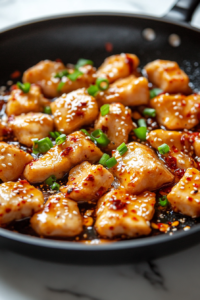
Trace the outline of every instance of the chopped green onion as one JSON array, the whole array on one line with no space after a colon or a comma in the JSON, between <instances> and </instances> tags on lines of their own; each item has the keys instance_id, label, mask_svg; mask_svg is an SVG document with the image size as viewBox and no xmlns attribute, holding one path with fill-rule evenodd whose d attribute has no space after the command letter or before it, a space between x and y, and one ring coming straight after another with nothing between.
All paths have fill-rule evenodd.
<instances>
[{"instance_id":1,"label":"chopped green onion","mask_svg":"<svg viewBox=\"0 0 200 300\"><path fill-rule=\"evenodd\" d=\"M147 125L145 119L139 119L138 122L138 126L141 127L147 127Z\"/></svg>"},{"instance_id":2,"label":"chopped green onion","mask_svg":"<svg viewBox=\"0 0 200 300\"><path fill-rule=\"evenodd\" d=\"M115 157L113 157L109 159L106 161L106 165L109 169L110 168L117 164L117 161Z\"/></svg>"},{"instance_id":3,"label":"chopped green onion","mask_svg":"<svg viewBox=\"0 0 200 300\"><path fill-rule=\"evenodd\" d=\"M45 153L53 147L53 144L51 140L47 137L45 138L44 138L40 140L36 139L32 139L33 143L33 152L34 154Z\"/></svg>"},{"instance_id":4,"label":"chopped green onion","mask_svg":"<svg viewBox=\"0 0 200 300\"><path fill-rule=\"evenodd\" d=\"M49 106L45 106L44 109L44 113L48 114L52 114L51 107Z\"/></svg>"},{"instance_id":5,"label":"chopped green onion","mask_svg":"<svg viewBox=\"0 0 200 300\"><path fill-rule=\"evenodd\" d=\"M50 176L47 180L46 178L45 182L46 184L50 186L56 181L56 179L55 175Z\"/></svg>"},{"instance_id":6,"label":"chopped green onion","mask_svg":"<svg viewBox=\"0 0 200 300\"><path fill-rule=\"evenodd\" d=\"M161 196L163 197L159 198L159 202L158 202L160 206L164 206L163 207L168 205L169 201L168 203L168 200L166 196Z\"/></svg>"},{"instance_id":7,"label":"chopped green onion","mask_svg":"<svg viewBox=\"0 0 200 300\"><path fill-rule=\"evenodd\" d=\"M96 130L91 133L91 135L96 141L99 145L103 146L107 146L110 142L110 141L106 135L107 134L105 134L99 129Z\"/></svg>"},{"instance_id":8,"label":"chopped green onion","mask_svg":"<svg viewBox=\"0 0 200 300\"><path fill-rule=\"evenodd\" d=\"M54 190L59 190L60 186L61 185L55 182L51 185L51 189Z\"/></svg>"},{"instance_id":9,"label":"chopped green onion","mask_svg":"<svg viewBox=\"0 0 200 300\"><path fill-rule=\"evenodd\" d=\"M59 83L57 89L58 92L60 92L65 84L66 83L62 81L60 82Z\"/></svg>"},{"instance_id":10,"label":"chopped green onion","mask_svg":"<svg viewBox=\"0 0 200 300\"><path fill-rule=\"evenodd\" d=\"M18 82L17 83L18 88L22 90L24 93L28 93L30 90L31 86L30 82L29 84L28 82L23 84L24 83Z\"/></svg>"},{"instance_id":11,"label":"chopped green onion","mask_svg":"<svg viewBox=\"0 0 200 300\"><path fill-rule=\"evenodd\" d=\"M87 131L88 130L83 129L79 130L85 134L85 135L89 136L92 141L95 142L96 142L95 138L92 137Z\"/></svg>"},{"instance_id":12,"label":"chopped green onion","mask_svg":"<svg viewBox=\"0 0 200 300\"><path fill-rule=\"evenodd\" d=\"M66 135L64 134L59 135L56 139L56 144L59 145L66 141Z\"/></svg>"},{"instance_id":13,"label":"chopped green onion","mask_svg":"<svg viewBox=\"0 0 200 300\"><path fill-rule=\"evenodd\" d=\"M145 141L146 139L147 128L145 127L140 127L138 128L137 128L133 130L135 134L140 140Z\"/></svg>"},{"instance_id":14,"label":"chopped green onion","mask_svg":"<svg viewBox=\"0 0 200 300\"><path fill-rule=\"evenodd\" d=\"M111 157L107 154L105 152L99 161L99 165L100 164L104 166L106 166L106 161Z\"/></svg>"},{"instance_id":15,"label":"chopped green onion","mask_svg":"<svg viewBox=\"0 0 200 300\"><path fill-rule=\"evenodd\" d=\"M104 78L97 78L96 82L96 86L100 89L99 90L105 91L103 90L107 90L109 86L109 82L108 79Z\"/></svg>"},{"instance_id":16,"label":"chopped green onion","mask_svg":"<svg viewBox=\"0 0 200 300\"><path fill-rule=\"evenodd\" d=\"M88 65L93 65L94 64L92 60L84 59L82 58L78 60L75 66L77 69L78 69L83 66Z\"/></svg>"},{"instance_id":17,"label":"chopped green onion","mask_svg":"<svg viewBox=\"0 0 200 300\"><path fill-rule=\"evenodd\" d=\"M170 148L168 145L164 143L163 145L162 143L162 145L158 147L158 150L160 154L165 154L169 152Z\"/></svg>"},{"instance_id":18,"label":"chopped green onion","mask_svg":"<svg viewBox=\"0 0 200 300\"><path fill-rule=\"evenodd\" d=\"M60 80L63 76L67 76L69 74L68 70L65 70L61 71L55 74L54 78L60 78Z\"/></svg>"},{"instance_id":19,"label":"chopped green onion","mask_svg":"<svg viewBox=\"0 0 200 300\"><path fill-rule=\"evenodd\" d=\"M127 152L128 150L128 149L125 143L124 142L118 147L117 148L117 149L119 153L121 156Z\"/></svg>"},{"instance_id":20,"label":"chopped green onion","mask_svg":"<svg viewBox=\"0 0 200 300\"><path fill-rule=\"evenodd\" d=\"M157 96L163 92L164 91L158 88L153 88L155 89L150 90L150 99L151 99Z\"/></svg>"},{"instance_id":21,"label":"chopped green onion","mask_svg":"<svg viewBox=\"0 0 200 300\"><path fill-rule=\"evenodd\" d=\"M51 137L55 139L61 135L60 133L55 131L56 132L51 132L49 133Z\"/></svg>"},{"instance_id":22,"label":"chopped green onion","mask_svg":"<svg viewBox=\"0 0 200 300\"><path fill-rule=\"evenodd\" d=\"M108 104L103 104L105 105L101 106L100 111L101 111L101 115L104 116L108 114L109 113L110 105Z\"/></svg>"},{"instance_id":23,"label":"chopped green onion","mask_svg":"<svg viewBox=\"0 0 200 300\"><path fill-rule=\"evenodd\" d=\"M156 110L152 108L145 108L143 112L144 117L145 116L154 117L156 116Z\"/></svg>"},{"instance_id":24,"label":"chopped green onion","mask_svg":"<svg viewBox=\"0 0 200 300\"><path fill-rule=\"evenodd\" d=\"M75 70L75 71L67 76L71 81L76 81L77 80L79 76L83 75L83 73L78 70Z\"/></svg>"},{"instance_id":25,"label":"chopped green onion","mask_svg":"<svg viewBox=\"0 0 200 300\"><path fill-rule=\"evenodd\" d=\"M94 97L96 96L99 91L98 87L95 85L91 85L87 90L88 94Z\"/></svg>"}]
</instances>

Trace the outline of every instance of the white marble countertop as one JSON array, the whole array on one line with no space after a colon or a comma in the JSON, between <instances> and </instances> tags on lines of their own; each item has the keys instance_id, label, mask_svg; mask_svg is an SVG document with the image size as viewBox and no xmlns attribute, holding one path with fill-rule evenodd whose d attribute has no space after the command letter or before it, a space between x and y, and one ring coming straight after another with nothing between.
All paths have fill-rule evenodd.
<instances>
[{"instance_id":1,"label":"white marble countertop","mask_svg":"<svg viewBox=\"0 0 200 300\"><path fill-rule=\"evenodd\" d=\"M164 258L153 261L123 266L92 267L64 265L41 261L25 257L0 249L0 300L61 300L65 299L70 300L126 300L133 299L142 300L146 299L151 300L175 300L184 299L198 300L200 296L199 280L200 252L200 244L190 249ZM140 13L161 16L174 4L175 0L162 0L162 6L160 0L129 0L125 1L115 0L103 0L99 1L89 0L75 0L71 1L67 0L33 0L0 0L0 29L20 22L51 15L72 12L101 11L112 11ZM200 6L193 17L192 24L194 26L200 27Z\"/></svg>"}]
</instances>

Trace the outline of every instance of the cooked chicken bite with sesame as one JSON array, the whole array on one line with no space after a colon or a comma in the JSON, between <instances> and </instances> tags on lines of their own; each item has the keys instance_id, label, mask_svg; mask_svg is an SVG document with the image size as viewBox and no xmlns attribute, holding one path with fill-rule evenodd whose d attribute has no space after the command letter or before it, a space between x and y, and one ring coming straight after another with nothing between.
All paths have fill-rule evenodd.
<instances>
[{"instance_id":1,"label":"cooked chicken bite with sesame","mask_svg":"<svg viewBox=\"0 0 200 300\"><path fill-rule=\"evenodd\" d=\"M0 142L0 179L5 182L15 180L22 176L25 166L33 160L33 157L29 154L18 148L12 145L8 144L4 142Z\"/></svg>"},{"instance_id":2,"label":"cooked chicken bite with sesame","mask_svg":"<svg viewBox=\"0 0 200 300\"><path fill-rule=\"evenodd\" d=\"M49 101L42 96L40 87L35 85L31 85L29 92L25 93L20 89L19 88L13 89L8 99L8 102L6 108L6 112L8 116L15 115L19 115L23 113L34 112L41 112L43 111L45 106L49 104Z\"/></svg>"},{"instance_id":3,"label":"cooked chicken bite with sesame","mask_svg":"<svg viewBox=\"0 0 200 300\"><path fill-rule=\"evenodd\" d=\"M42 192L33 186L32 186L25 180L21 180L17 182L7 182L0 185L0 224L6 224L11 222L15 220L19 220L27 217L31 217L34 213L38 211L43 207L44 199Z\"/></svg>"},{"instance_id":4,"label":"cooked chicken bite with sesame","mask_svg":"<svg viewBox=\"0 0 200 300\"><path fill-rule=\"evenodd\" d=\"M137 56L133 54L128 54L122 53L122 54L110 56L111 57L106 58L102 65L98 68L97 73L97 77L102 78L107 78L111 84L112 83L118 79L126 77L132 74L137 68L139 64L139 60Z\"/></svg>"},{"instance_id":5,"label":"cooked chicken bite with sesame","mask_svg":"<svg viewBox=\"0 0 200 300\"><path fill-rule=\"evenodd\" d=\"M123 186L130 194L139 194L144 191L149 190L155 190L159 188L164 184L169 183L173 181L174 177L170 172L165 166L163 162L159 160L157 156L153 150L146 146L133 141L132 143L127 144L128 150L122 157L118 151L113 151L112 156L116 158L117 162L115 166L110 169L114 176L118 178L122 187Z\"/></svg>"},{"instance_id":6,"label":"cooked chicken bite with sesame","mask_svg":"<svg viewBox=\"0 0 200 300\"><path fill-rule=\"evenodd\" d=\"M146 78L145 77L141 77L137 78L133 75L130 76L122 79L119 79L115 81L115 82L110 85L106 91L101 91L97 94L96 99L100 106L101 105L116 102L122 103L124 105L134 106L143 105L147 105L149 101L149 95L148 82Z\"/></svg>"},{"instance_id":7,"label":"cooked chicken bite with sesame","mask_svg":"<svg viewBox=\"0 0 200 300\"><path fill-rule=\"evenodd\" d=\"M131 116L131 111L128 107L124 107L124 105L119 103L114 103L109 106L109 113L103 116L100 113L98 118L96 119L94 129L100 129L106 134L110 141L110 142L106 148L106 150L110 151L117 148L120 144L124 142L127 143L128 141L129 134L133 127Z\"/></svg>"},{"instance_id":8,"label":"cooked chicken bite with sesame","mask_svg":"<svg viewBox=\"0 0 200 300\"><path fill-rule=\"evenodd\" d=\"M39 113L27 113L29 114L22 115L15 117L11 120L9 124L11 129L12 129L15 136L18 140L21 143L29 147L33 145L33 143L32 139L36 138L41 139L47 137L49 134L49 132L53 131L54 123L52 117L47 114Z\"/></svg>"},{"instance_id":9,"label":"cooked chicken bite with sesame","mask_svg":"<svg viewBox=\"0 0 200 300\"><path fill-rule=\"evenodd\" d=\"M81 132L75 132L72 134L67 136L67 138L65 142L52 148L43 156L27 165L24 171L23 175L29 182L33 183L42 182L52 175L53 175L58 179L62 178L67 172L76 165L84 161L88 161L94 163L100 159L103 153L101 151L92 141Z\"/></svg>"},{"instance_id":10,"label":"cooked chicken bite with sesame","mask_svg":"<svg viewBox=\"0 0 200 300\"><path fill-rule=\"evenodd\" d=\"M171 205L173 210L176 212L180 212L183 214L193 217L199 217L200 215L200 190L199 192L200 184L200 173L197 169L193 168L188 168L181 180L173 187L171 191L167 196L167 198Z\"/></svg>"},{"instance_id":11,"label":"cooked chicken bite with sesame","mask_svg":"<svg viewBox=\"0 0 200 300\"><path fill-rule=\"evenodd\" d=\"M83 89L79 89L75 91L68 94L64 94L59 98L55 102L51 103L51 107L54 118L56 129L62 133L69 134L83 127L92 123L96 118L98 114L98 106L94 97L90 96L84 88Z\"/></svg>"},{"instance_id":12,"label":"cooked chicken bite with sesame","mask_svg":"<svg viewBox=\"0 0 200 300\"><path fill-rule=\"evenodd\" d=\"M199 123L200 105L200 95L194 94L187 97L183 95L174 95L164 94L153 98L150 102L150 106L154 108L156 112L157 119L160 125L164 125L167 129L171 130L190 129L195 126Z\"/></svg>"},{"instance_id":13,"label":"cooked chicken bite with sesame","mask_svg":"<svg viewBox=\"0 0 200 300\"><path fill-rule=\"evenodd\" d=\"M114 179L113 175L106 169L101 165L92 165L86 161L75 167L70 171L67 184L66 186L61 186L60 191L64 193L69 197L74 200L79 201L94 201L101 197L111 186Z\"/></svg>"},{"instance_id":14,"label":"cooked chicken bite with sesame","mask_svg":"<svg viewBox=\"0 0 200 300\"><path fill-rule=\"evenodd\" d=\"M78 80L71 81L64 72L69 73L73 73L75 70L72 68L66 68L64 64L60 62L50 61L51 60L46 60L40 62L34 66L25 71L23 77L23 82L37 83L41 87L43 92L45 96L52 98L58 96L62 93L68 93L74 90L85 87L89 87L89 85L94 83L95 79L95 68L90 65L86 65L79 68L80 72L81 72L77 79ZM59 89L59 84L61 81L64 83L61 89ZM63 75L59 76L59 73L63 73Z\"/></svg>"},{"instance_id":15,"label":"cooked chicken bite with sesame","mask_svg":"<svg viewBox=\"0 0 200 300\"><path fill-rule=\"evenodd\" d=\"M99 234L103 237L112 238L116 236L124 235L130 237L136 237L144 235L148 235L151 231L150 224L149 222L152 218L154 214L155 194L151 192L145 192L139 195L129 195L125 189L120 189L118 190L112 190L99 199L97 206L97 211L96 213L97 217L95 225L95 228Z\"/></svg>"},{"instance_id":16,"label":"cooked chicken bite with sesame","mask_svg":"<svg viewBox=\"0 0 200 300\"><path fill-rule=\"evenodd\" d=\"M61 237L72 237L80 234L83 228L82 222L82 218L78 207L76 202L66 197L61 193L59 193L49 197L43 209L32 217L30 221L32 227L38 235L42 236Z\"/></svg>"},{"instance_id":17,"label":"cooked chicken bite with sesame","mask_svg":"<svg viewBox=\"0 0 200 300\"><path fill-rule=\"evenodd\" d=\"M155 60L155 61L148 63L145 67L145 69L147 73L149 81L150 81L154 84L160 88L165 92L172 93L179 93L188 94L191 90L188 85L189 83L189 78L184 71L180 69L179 65L175 62L166 60Z\"/></svg>"}]
</instances>

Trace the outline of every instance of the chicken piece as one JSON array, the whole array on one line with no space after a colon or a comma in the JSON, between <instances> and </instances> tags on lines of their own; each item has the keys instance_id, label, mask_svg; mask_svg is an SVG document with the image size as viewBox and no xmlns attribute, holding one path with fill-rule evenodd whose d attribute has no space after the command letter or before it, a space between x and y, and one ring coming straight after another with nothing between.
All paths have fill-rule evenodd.
<instances>
[{"instance_id":1,"label":"chicken piece","mask_svg":"<svg viewBox=\"0 0 200 300\"><path fill-rule=\"evenodd\" d=\"M17 182L7 182L0 185L0 224L6 224L16 220L22 219L27 217L31 217L34 213L38 211L43 207L44 199L42 192L33 186L32 186L25 180L21 180Z\"/></svg>"},{"instance_id":2,"label":"chicken piece","mask_svg":"<svg viewBox=\"0 0 200 300\"><path fill-rule=\"evenodd\" d=\"M23 76L23 82L36 83L40 85L45 96L52 98L58 96L62 93L68 93L79 88L88 87L95 82L95 68L90 65L86 65L78 69L84 74L80 76L75 81L71 81L68 77L64 76L62 80L65 84L59 92L58 90L58 86L61 81L61 79L54 76L62 70L67 70L71 73L73 73L75 69L67 69L62 62L56 62L48 60L40 62L26 71Z\"/></svg>"},{"instance_id":3,"label":"chicken piece","mask_svg":"<svg viewBox=\"0 0 200 300\"><path fill-rule=\"evenodd\" d=\"M38 235L42 236L61 237L72 237L77 235L81 233L83 229L82 218L78 207L76 202L71 200L63 195L62 193L58 193L49 197L43 209L32 217L30 221L32 227Z\"/></svg>"},{"instance_id":4,"label":"chicken piece","mask_svg":"<svg viewBox=\"0 0 200 300\"><path fill-rule=\"evenodd\" d=\"M34 112L41 112L44 110L44 106L48 105L50 102L46 99L45 99L41 93L41 91L40 87L35 85L31 85L30 91L28 93L24 93L22 90L17 88L13 90L12 91L8 99L8 102L6 108L6 112L8 116L15 115L19 115L23 113Z\"/></svg>"},{"instance_id":5,"label":"chicken piece","mask_svg":"<svg viewBox=\"0 0 200 300\"><path fill-rule=\"evenodd\" d=\"M190 93L191 90L188 85L189 83L189 78L184 71L180 69L179 65L176 62L164 60L155 60L155 61L148 63L145 67L145 69L147 73L149 81L156 85L160 88L165 92L172 93L181 93L186 94Z\"/></svg>"},{"instance_id":6,"label":"chicken piece","mask_svg":"<svg viewBox=\"0 0 200 300\"><path fill-rule=\"evenodd\" d=\"M110 152L112 150L117 148L120 144L124 142L127 143L128 141L129 134L133 127L131 116L131 111L128 107L124 107L124 105L119 103L112 103L109 108L109 113L103 117L100 112L98 119L96 120L94 128L96 129L100 129L106 134L110 141L110 142L106 148L106 151Z\"/></svg>"},{"instance_id":7,"label":"chicken piece","mask_svg":"<svg viewBox=\"0 0 200 300\"><path fill-rule=\"evenodd\" d=\"M36 138L41 139L47 137L49 134L49 132L53 131L54 123L52 117L46 114L40 113L28 113L28 114L15 117L10 123L10 127L13 131L19 142L29 147L30 147L34 144L33 143L32 139Z\"/></svg>"},{"instance_id":8,"label":"chicken piece","mask_svg":"<svg viewBox=\"0 0 200 300\"><path fill-rule=\"evenodd\" d=\"M200 105L200 95L194 94L187 97L182 95L171 95L165 94L154 98L150 102L150 106L154 108L156 112L157 119L160 125L164 125L167 129L171 130L190 129L197 125L199 123Z\"/></svg>"},{"instance_id":9,"label":"chicken piece","mask_svg":"<svg viewBox=\"0 0 200 300\"><path fill-rule=\"evenodd\" d=\"M64 94L54 102L51 105L52 112L54 116L55 124L57 130L63 133L68 134L72 133L72 132L92 123L96 118L98 114L98 106L94 97L88 95L87 91L83 88L75 91L68 94Z\"/></svg>"},{"instance_id":10,"label":"chicken piece","mask_svg":"<svg viewBox=\"0 0 200 300\"><path fill-rule=\"evenodd\" d=\"M141 77L137 78L133 75L130 76L122 79L119 79L109 86L109 87L106 91L102 91L97 94L96 99L100 106L101 105L116 102L122 103L124 105L132 106L143 105L147 105L149 101L149 95L148 82L146 78L145 77Z\"/></svg>"},{"instance_id":11,"label":"chicken piece","mask_svg":"<svg viewBox=\"0 0 200 300\"><path fill-rule=\"evenodd\" d=\"M111 186L114 179L113 175L106 169L101 165L92 165L86 161L75 167L70 171L67 185L60 188L61 192L65 193L72 199L78 201L94 201L101 197Z\"/></svg>"},{"instance_id":12,"label":"chicken piece","mask_svg":"<svg viewBox=\"0 0 200 300\"><path fill-rule=\"evenodd\" d=\"M0 179L5 182L8 181L12 181L17 179L21 176L26 165L32 161L33 157L29 154L16 147L12 145L10 145L4 142L0 142Z\"/></svg>"},{"instance_id":13,"label":"chicken piece","mask_svg":"<svg viewBox=\"0 0 200 300\"><path fill-rule=\"evenodd\" d=\"M99 199L97 206L97 217L95 225L95 228L99 234L103 237L113 238L113 237L121 235L125 235L129 237L137 237L142 235L146 235L150 234L151 230L149 221L151 220L154 214L155 194L151 192L145 192L139 195L129 195L123 188L118 190L112 190L108 193Z\"/></svg>"},{"instance_id":14,"label":"chicken piece","mask_svg":"<svg viewBox=\"0 0 200 300\"><path fill-rule=\"evenodd\" d=\"M173 210L176 212L180 212L186 215L193 217L199 217L200 215L200 173L197 169L193 168L188 168L181 180L173 187L171 191L167 196L167 198L171 205Z\"/></svg>"},{"instance_id":15,"label":"chicken piece","mask_svg":"<svg viewBox=\"0 0 200 300\"><path fill-rule=\"evenodd\" d=\"M193 158L182 152L174 152L172 149L169 154L173 157L174 157L176 161L176 165L178 169L186 170L186 169L194 167L195 167L196 169L197 165Z\"/></svg>"},{"instance_id":16,"label":"chicken piece","mask_svg":"<svg viewBox=\"0 0 200 300\"><path fill-rule=\"evenodd\" d=\"M133 54L128 54L122 53L122 54L110 56L111 57L106 58L102 65L98 68L97 73L97 77L103 78L107 78L111 84L112 83L118 79L126 77L130 75L135 71L139 64L139 60L137 56Z\"/></svg>"},{"instance_id":17,"label":"chicken piece","mask_svg":"<svg viewBox=\"0 0 200 300\"><path fill-rule=\"evenodd\" d=\"M34 161L27 165L24 171L24 176L29 182L34 183L42 182L46 180L49 176L55 175L58 180L63 177L65 173L69 172L70 169L76 165L84 161L88 161L94 163L100 159L103 154L99 148L87 137L81 132L74 132L73 134L69 135L64 143L55 146L48 151L45 155L41 157L36 161Z\"/></svg>"},{"instance_id":18,"label":"chicken piece","mask_svg":"<svg viewBox=\"0 0 200 300\"><path fill-rule=\"evenodd\" d=\"M160 188L163 184L172 182L174 178L170 171L166 168L161 160L159 160L157 156L153 150L146 146L133 141L132 143L127 144L128 150L125 154L121 156L118 151L113 151L112 156L115 157L118 163L114 167L110 169L114 176L118 178L122 186L131 194L139 194L147 190L154 190Z\"/></svg>"}]
</instances>

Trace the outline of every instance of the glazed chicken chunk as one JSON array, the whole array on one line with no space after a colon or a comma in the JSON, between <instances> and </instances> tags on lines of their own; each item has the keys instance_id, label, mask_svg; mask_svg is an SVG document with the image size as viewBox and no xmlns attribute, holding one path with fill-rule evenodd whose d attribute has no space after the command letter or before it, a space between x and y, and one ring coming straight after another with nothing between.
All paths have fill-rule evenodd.
<instances>
[{"instance_id":1,"label":"glazed chicken chunk","mask_svg":"<svg viewBox=\"0 0 200 300\"><path fill-rule=\"evenodd\" d=\"M10 145L4 142L0 142L0 179L5 182L15 180L19 178L22 174L24 170L25 166L33 160L33 157L29 154L16 147L12 145Z\"/></svg>"},{"instance_id":2,"label":"glazed chicken chunk","mask_svg":"<svg viewBox=\"0 0 200 300\"><path fill-rule=\"evenodd\" d=\"M76 130L77 130L84 126L92 123L96 118L98 114L98 106L94 97L88 95L87 91L83 88L75 91L68 94L64 94L59 98L55 102L51 103L51 107L54 118L56 129L62 133L69 134Z\"/></svg>"},{"instance_id":3,"label":"glazed chicken chunk","mask_svg":"<svg viewBox=\"0 0 200 300\"><path fill-rule=\"evenodd\" d=\"M90 139L80 132L74 132L73 134L69 135L64 143L57 145L52 148L43 156L27 165L24 171L24 176L28 181L32 183L43 182L49 177L53 175L58 179L62 178L71 168L84 161L88 161L94 163L100 159L103 153L101 151Z\"/></svg>"},{"instance_id":4,"label":"glazed chicken chunk","mask_svg":"<svg viewBox=\"0 0 200 300\"><path fill-rule=\"evenodd\" d=\"M131 116L131 111L128 107L124 107L124 105L119 103L114 103L109 106L109 113L104 116L102 116L100 112L98 119L96 120L94 128L96 129L100 129L106 134L110 141L110 142L106 148L106 150L110 151L117 148L120 144L124 142L127 143L128 141L129 134L133 127Z\"/></svg>"},{"instance_id":5,"label":"glazed chicken chunk","mask_svg":"<svg viewBox=\"0 0 200 300\"><path fill-rule=\"evenodd\" d=\"M154 190L160 188L164 184L172 182L175 177L170 173L161 160L159 160L157 156L153 150L146 146L133 141L132 143L127 144L128 150L122 157L118 151L113 151L112 157L116 157L117 163L112 169L110 169L114 176L118 178L122 187L123 186L130 194L139 194L147 190Z\"/></svg>"},{"instance_id":6,"label":"glazed chicken chunk","mask_svg":"<svg viewBox=\"0 0 200 300\"><path fill-rule=\"evenodd\" d=\"M164 125L167 129L171 130L190 129L195 126L199 123L200 105L200 95L194 94L187 97L182 95L173 95L165 94L154 98L150 102L150 106L154 108L156 112L157 119L160 125Z\"/></svg>"},{"instance_id":7,"label":"glazed chicken chunk","mask_svg":"<svg viewBox=\"0 0 200 300\"><path fill-rule=\"evenodd\" d=\"M53 131L54 123L52 117L47 114L39 113L29 113L27 114L18 116L12 119L9 124L10 124L10 128L12 129L15 136L18 140L21 143L29 147L30 147L34 144L33 143L32 139L36 138L41 139L47 137L49 134L49 132Z\"/></svg>"},{"instance_id":8,"label":"glazed chicken chunk","mask_svg":"<svg viewBox=\"0 0 200 300\"><path fill-rule=\"evenodd\" d=\"M118 190L112 190L108 193L99 199L97 206L97 211L96 213L97 217L95 225L95 228L99 234L103 237L112 238L116 236L125 235L129 237L136 237L144 235L148 235L151 231L150 225L149 221L152 219L154 212L155 198L155 194L151 192L145 192L139 195L129 195L125 189L120 189Z\"/></svg>"},{"instance_id":9,"label":"glazed chicken chunk","mask_svg":"<svg viewBox=\"0 0 200 300\"><path fill-rule=\"evenodd\" d=\"M101 197L111 186L114 179L113 175L106 169L101 165L92 165L86 161L75 167L70 171L68 180L67 185L60 188L60 191L64 193L69 197L74 200L79 201L94 201Z\"/></svg>"},{"instance_id":10,"label":"glazed chicken chunk","mask_svg":"<svg viewBox=\"0 0 200 300\"><path fill-rule=\"evenodd\" d=\"M27 217L31 217L34 213L38 211L43 207L44 199L42 192L33 186L32 186L25 180L21 180L17 182L7 182L0 185L0 224L6 224L16 220L19 220Z\"/></svg>"},{"instance_id":11,"label":"glazed chicken chunk","mask_svg":"<svg viewBox=\"0 0 200 300\"><path fill-rule=\"evenodd\" d=\"M128 54L122 53L122 54L110 56L111 57L106 58L102 65L101 65L97 71L97 77L103 78L107 78L108 79L110 83L112 83L118 79L126 77L132 74L137 68L139 64L139 60L137 56L133 54Z\"/></svg>"},{"instance_id":12,"label":"glazed chicken chunk","mask_svg":"<svg viewBox=\"0 0 200 300\"><path fill-rule=\"evenodd\" d=\"M96 99L100 106L101 105L108 103L118 102L123 104L124 105L135 106L140 105L144 105L148 104L149 100L149 95L148 82L146 78L145 77L141 77L137 78L133 75L130 76L122 79L117 80L113 83L112 83L106 91L102 91L97 94Z\"/></svg>"},{"instance_id":13,"label":"glazed chicken chunk","mask_svg":"<svg viewBox=\"0 0 200 300\"><path fill-rule=\"evenodd\" d=\"M64 64L60 62L56 62L48 60L40 62L26 71L23 76L23 82L27 82L34 83L40 85L45 96L52 98L58 96L62 93L68 93L74 90L85 87L89 87L89 85L94 83L95 79L95 69L90 65L85 65L79 69L82 75L78 76L77 80L73 81L68 78L67 76L63 76L61 79L55 75L64 70L70 73L74 73L74 69L66 68ZM65 83L59 91L59 84L61 81Z\"/></svg>"},{"instance_id":14,"label":"glazed chicken chunk","mask_svg":"<svg viewBox=\"0 0 200 300\"><path fill-rule=\"evenodd\" d=\"M180 93L187 94L191 91L188 85L189 83L189 78L184 71L182 71L177 63L172 61L164 60L155 60L155 61L148 63L145 67L145 69L147 73L149 81L150 81L154 84L160 88L165 92L172 93Z\"/></svg>"},{"instance_id":15,"label":"glazed chicken chunk","mask_svg":"<svg viewBox=\"0 0 200 300\"><path fill-rule=\"evenodd\" d=\"M49 101L42 96L40 87L39 87L35 85L31 85L30 91L28 93L24 93L22 90L17 88L12 91L8 99L8 102L6 108L6 112L8 116L15 115L19 115L23 113L34 112L41 112L44 110L44 106L48 105Z\"/></svg>"},{"instance_id":16,"label":"glazed chicken chunk","mask_svg":"<svg viewBox=\"0 0 200 300\"><path fill-rule=\"evenodd\" d=\"M200 215L200 189L199 191L200 185L200 173L197 169L193 168L188 168L181 180L173 187L171 191L167 196L167 198L171 205L173 210L176 212L180 212L183 214L193 217L199 217Z\"/></svg>"},{"instance_id":17,"label":"glazed chicken chunk","mask_svg":"<svg viewBox=\"0 0 200 300\"><path fill-rule=\"evenodd\" d=\"M62 193L58 193L49 197L43 209L37 213L32 217L30 222L32 227L38 235L42 236L61 237L72 237L77 235L81 233L83 225L82 224L82 218L78 207L76 202L71 200L63 195Z\"/></svg>"}]
</instances>

